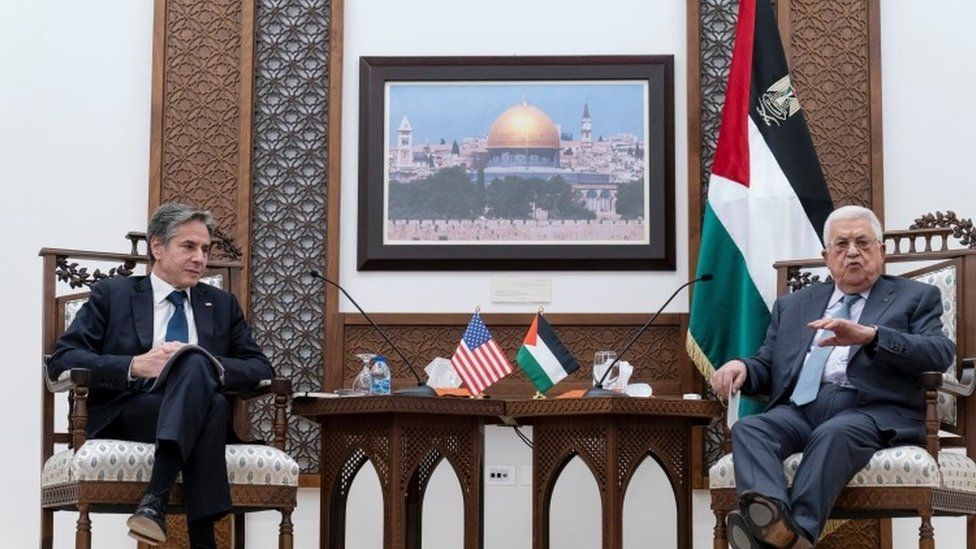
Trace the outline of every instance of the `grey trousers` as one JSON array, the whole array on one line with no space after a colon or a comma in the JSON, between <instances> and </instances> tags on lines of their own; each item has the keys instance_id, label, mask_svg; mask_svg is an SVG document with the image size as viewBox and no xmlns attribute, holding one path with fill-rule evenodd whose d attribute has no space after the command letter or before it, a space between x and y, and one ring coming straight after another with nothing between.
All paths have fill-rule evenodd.
<instances>
[{"instance_id":1,"label":"grey trousers","mask_svg":"<svg viewBox=\"0 0 976 549\"><path fill-rule=\"evenodd\" d=\"M841 491L855 474L866 465L874 453L886 445L882 433L872 418L857 410L858 391L826 383L821 388L816 400L804 406L797 406L790 403L778 405L762 413L744 418L734 424L731 433L737 491L740 496L748 490L783 502L812 541L816 542ZM790 454L803 452L803 459L796 473L791 489L787 489L782 463Z\"/></svg>"}]
</instances>

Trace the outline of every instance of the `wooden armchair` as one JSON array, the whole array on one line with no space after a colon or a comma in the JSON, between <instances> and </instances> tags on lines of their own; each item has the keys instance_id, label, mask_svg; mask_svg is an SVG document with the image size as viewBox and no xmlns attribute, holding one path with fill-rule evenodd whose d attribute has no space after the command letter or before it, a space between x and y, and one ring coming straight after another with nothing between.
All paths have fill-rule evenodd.
<instances>
[{"instance_id":1,"label":"wooden armchair","mask_svg":"<svg viewBox=\"0 0 976 549\"><path fill-rule=\"evenodd\" d=\"M934 549L934 532L931 522L933 516L967 516L967 547L976 547L976 461L976 401L970 398L976 385L976 359L961 359L976 355L976 254L974 249L948 249L949 228L885 232L885 241L889 251L886 262L888 271L933 284L942 292L944 310L943 319L945 333L957 346L956 365L946 373L930 372L923 374L920 382L926 389L926 447L904 446L878 451L841 493L831 515L832 519L871 519L920 516L919 548ZM727 513L738 507L731 453L727 454L710 468L711 507L715 515L714 548L728 548L725 520ZM796 290L816 280L809 269L823 268L823 261L818 259L776 263L779 294ZM803 454L793 454L783 464L785 477L790 484ZM942 244L940 249L933 249L933 240ZM911 270L919 261L925 266Z\"/></svg>"},{"instance_id":2,"label":"wooden armchair","mask_svg":"<svg viewBox=\"0 0 976 549\"><path fill-rule=\"evenodd\" d=\"M74 547L89 549L92 545L90 513L130 513L134 511L145 489L152 467L153 445L121 440L86 439L87 407L90 373L87 369L74 369L55 380L50 379L44 366L44 380L41 477L42 493L41 548L46 549L53 547L53 516L55 511L67 510L79 512ZM232 528L218 528L218 542L223 546L244 547L243 512L278 509L282 517L279 530L279 548L289 549L293 546L291 514L296 504L299 468L296 462L284 452L287 426L286 410L291 396L291 381L282 377L264 381L248 393L227 393L233 414L233 426L236 436L247 443L228 445L226 453L232 505ZM133 248L128 254L42 248L39 255L43 258L43 347L45 363L57 340L87 298L88 292L65 294L65 287L86 288L105 278L129 275L146 261L145 254L138 254L138 245L145 237L139 233L129 233ZM264 396L273 397L272 440L270 445L252 439L246 402ZM234 261L211 261L203 281L236 293L240 287L241 265ZM171 535L165 547L185 547L185 521L176 515L182 510L182 488L179 480L171 495L168 519ZM56 432L55 395L67 392L68 432ZM76 260L119 265L105 272L77 266ZM55 453L56 446L67 448Z\"/></svg>"}]
</instances>

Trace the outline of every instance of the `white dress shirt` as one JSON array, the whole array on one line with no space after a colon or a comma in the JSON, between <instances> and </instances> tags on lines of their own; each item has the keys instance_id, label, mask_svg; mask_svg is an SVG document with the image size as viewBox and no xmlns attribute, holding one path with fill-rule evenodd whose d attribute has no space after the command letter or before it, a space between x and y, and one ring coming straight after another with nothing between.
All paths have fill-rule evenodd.
<instances>
[{"instance_id":1,"label":"white dress shirt","mask_svg":"<svg viewBox=\"0 0 976 549\"><path fill-rule=\"evenodd\" d=\"M154 305L153 318L153 347L159 347L165 340L167 326L175 311L175 306L166 298L176 289L151 272L150 277L153 293L153 301ZM198 344L198 338L190 297L190 292L188 288L185 292L187 296L184 305L188 328L189 344Z\"/></svg>"},{"instance_id":2,"label":"white dress shirt","mask_svg":"<svg viewBox=\"0 0 976 549\"><path fill-rule=\"evenodd\" d=\"M846 370L849 358L850 346L834 346L827 360L822 377L822 383L833 383L847 387L851 386L847 379ZM837 312L843 307L842 298L846 295L836 285L823 315L824 319ZM871 290L870 288L860 294L863 298L858 300L850 306L850 317L853 322L858 322ZM825 337L824 330L820 328L815 335L804 361L809 357L809 352L816 348L817 342Z\"/></svg>"}]
</instances>

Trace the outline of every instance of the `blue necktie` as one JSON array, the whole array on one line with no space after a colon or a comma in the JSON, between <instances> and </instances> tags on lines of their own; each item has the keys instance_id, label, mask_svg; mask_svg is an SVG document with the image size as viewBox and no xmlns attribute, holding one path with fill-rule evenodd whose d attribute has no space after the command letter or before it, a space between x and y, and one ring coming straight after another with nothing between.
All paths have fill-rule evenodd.
<instances>
[{"instance_id":1,"label":"blue necktie","mask_svg":"<svg viewBox=\"0 0 976 549\"><path fill-rule=\"evenodd\" d=\"M172 303L175 309L173 314L168 323L164 341L177 341L189 343L189 335L188 324L184 304L187 297L185 291L174 291L165 298Z\"/></svg>"},{"instance_id":2,"label":"blue necktie","mask_svg":"<svg viewBox=\"0 0 976 549\"><path fill-rule=\"evenodd\" d=\"M797 405L805 405L815 400L821 383L823 372L829 356L835 347L831 346L820 347L816 346L809 354L802 368L795 388L791 396L791 401ZM862 296L858 294L846 294L842 299L842 306L830 318L850 320L850 308ZM825 329L819 341L833 336L833 332Z\"/></svg>"}]
</instances>

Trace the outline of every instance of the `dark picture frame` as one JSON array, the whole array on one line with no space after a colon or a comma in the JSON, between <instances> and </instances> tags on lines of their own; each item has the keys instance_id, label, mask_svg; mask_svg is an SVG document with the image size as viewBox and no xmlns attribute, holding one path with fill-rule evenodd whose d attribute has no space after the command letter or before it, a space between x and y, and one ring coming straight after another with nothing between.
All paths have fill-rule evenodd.
<instances>
[{"instance_id":1,"label":"dark picture frame","mask_svg":"<svg viewBox=\"0 0 976 549\"><path fill-rule=\"evenodd\" d=\"M675 270L674 140L674 63L672 55L648 56L518 57L361 57L360 74L358 270ZM479 137L451 136L431 145L413 145L413 128L405 117L393 121L395 102L409 86L435 95L450 88L470 93L530 89L533 103L549 89L561 98L577 91L580 97L592 97L591 89L640 90L638 109L644 111L636 116L617 116L628 125L639 125L639 131L598 138L581 128L578 135L541 114L552 126L548 133L559 136L544 149L526 149L519 159L537 158L556 163L541 176L521 176L527 185L556 181L571 189L578 217L561 219L558 208L532 205L531 219L501 218L483 197L484 216L462 221L391 219L391 194L434 187L410 186L409 179L420 180L436 171L453 143L453 176L470 177L472 186L483 193L513 169L507 165L496 169L502 158L492 147L488 127ZM640 198L638 212L625 219L618 212L583 211L587 196L622 196L620 167L614 163L628 165L635 175L631 184L644 188ZM611 159L591 162L604 171L563 166L584 159L576 147L585 145ZM554 238L547 232L560 223L581 234L595 236ZM474 235L485 225L505 225L500 237ZM396 143L397 130L411 130L410 148ZM447 226L457 234L462 223L465 236L445 236L436 232ZM427 112L448 118L453 115L431 106ZM418 234L401 237L404 223ZM588 118L590 106L581 100L578 106ZM488 142L487 152L472 151ZM465 103L478 110L480 101ZM419 234L421 224L426 224L424 236ZM523 94L522 105L531 105ZM467 150L457 144L461 137Z\"/></svg>"}]
</instances>

